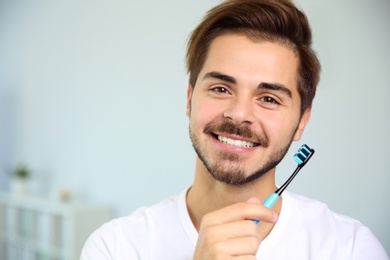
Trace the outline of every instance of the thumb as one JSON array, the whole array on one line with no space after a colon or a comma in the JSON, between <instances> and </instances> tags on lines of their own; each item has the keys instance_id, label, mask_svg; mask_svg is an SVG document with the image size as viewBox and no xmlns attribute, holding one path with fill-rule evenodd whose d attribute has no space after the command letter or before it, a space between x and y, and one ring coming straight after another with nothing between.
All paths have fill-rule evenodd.
<instances>
[{"instance_id":1,"label":"thumb","mask_svg":"<svg viewBox=\"0 0 390 260\"><path fill-rule=\"evenodd\" d=\"M254 197L252 197L248 199L247 202L247 203L260 204L261 204L260 200Z\"/></svg>"}]
</instances>

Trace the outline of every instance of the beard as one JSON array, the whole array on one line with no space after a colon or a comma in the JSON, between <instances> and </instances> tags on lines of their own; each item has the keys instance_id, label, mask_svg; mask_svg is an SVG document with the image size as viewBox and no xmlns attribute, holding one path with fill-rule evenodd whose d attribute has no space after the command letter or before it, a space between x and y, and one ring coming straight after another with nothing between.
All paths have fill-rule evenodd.
<instances>
[{"instance_id":1,"label":"beard","mask_svg":"<svg viewBox=\"0 0 390 260\"><path fill-rule=\"evenodd\" d=\"M258 167L252 170L249 174L245 172L245 162L242 161L240 155L230 152L221 151L217 153L217 160L213 161L209 158L207 149L202 149L199 140L195 134L191 131L191 127L189 127L190 137L193 146L197 155L204 165L211 176L216 180L230 186L242 186L256 180L277 166L285 156L289 149L293 140L293 134L289 143L288 143L271 155L265 163L260 163ZM229 121L225 121L218 124L208 124L205 128L204 133L213 135L215 132L232 134L248 138L255 141L258 146L269 147L269 142L266 136L260 135L256 135L248 126L237 126Z\"/></svg>"}]
</instances>

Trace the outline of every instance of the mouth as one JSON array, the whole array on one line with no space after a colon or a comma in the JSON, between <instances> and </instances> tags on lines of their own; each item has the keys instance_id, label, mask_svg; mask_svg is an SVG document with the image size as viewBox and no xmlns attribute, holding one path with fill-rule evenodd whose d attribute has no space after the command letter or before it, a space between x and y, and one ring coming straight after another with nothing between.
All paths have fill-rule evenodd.
<instances>
[{"instance_id":1,"label":"mouth","mask_svg":"<svg viewBox=\"0 0 390 260\"><path fill-rule=\"evenodd\" d=\"M229 138L228 137L219 135L213 134L214 137L221 142L228 145L241 148L252 148L260 145L260 144L252 142L241 140Z\"/></svg>"}]
</instances>

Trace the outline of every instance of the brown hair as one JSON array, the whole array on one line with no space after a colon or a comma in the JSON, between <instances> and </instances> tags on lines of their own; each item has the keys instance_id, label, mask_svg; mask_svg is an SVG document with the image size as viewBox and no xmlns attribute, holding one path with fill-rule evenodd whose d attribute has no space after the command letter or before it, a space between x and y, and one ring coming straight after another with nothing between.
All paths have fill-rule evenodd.
<instances>
[{"instance_id":1,"label":"brown hair","mask_svg":"<svg viewBox=\"0 0 390 260\"><path fill-rule=\"evenodd\" d=\"M203 20L192 33L189 39L186 60L187 58L187 70L189 74L189 82L192 87L195 87L197 77L205 62L210 44L219 35L231 33L244 34L252 39L263 39L269 41L274 41L291 47L297 55L299 60L298 77L297 82L298 90L301 100L301 115L306 109L311 107L319 80L320 68L320 64L311 46L312 42L311 30L306 16L290 0L228 0L213 8L207 13Z\"/></svg>"}]
</instances>

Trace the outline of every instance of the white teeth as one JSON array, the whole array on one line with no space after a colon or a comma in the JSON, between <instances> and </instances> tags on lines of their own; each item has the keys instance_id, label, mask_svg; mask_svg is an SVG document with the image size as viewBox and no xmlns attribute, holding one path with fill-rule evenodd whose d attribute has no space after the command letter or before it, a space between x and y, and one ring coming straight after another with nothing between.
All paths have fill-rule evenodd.
<instances>
[{"instance_id":1,"label":"white teeth","mask_svg":"<svg viewBox=\"0 0 390 260\"><path fill-rule=\"evenodd\" d=\"M256 144L254 143L249 142L245 141L231 139L223 136L218 136L218 140L222 142L233 146L246 148L250 148L256 146Z\"/></svg>"}]
</instances>

